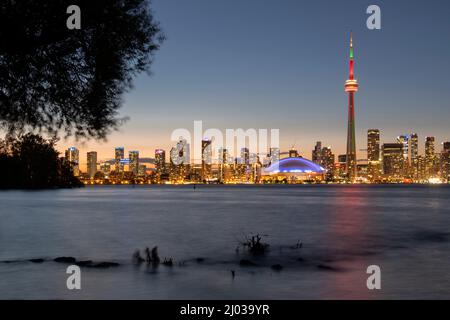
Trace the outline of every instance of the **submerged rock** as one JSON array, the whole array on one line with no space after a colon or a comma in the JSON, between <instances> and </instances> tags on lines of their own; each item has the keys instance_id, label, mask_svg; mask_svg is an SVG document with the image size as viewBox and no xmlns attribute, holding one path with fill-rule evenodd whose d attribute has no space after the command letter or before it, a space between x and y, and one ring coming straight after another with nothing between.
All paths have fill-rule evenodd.
<instances>
[{"instance_id":1,"label":"submerged rock","mask_svg":"<svg viewBox=\"0 0 450 320\"><path fill-rule=\"evenodd\" d=\"M84 261L77 261L76 264L77 265L81 267L87 267L92 265L93 263L93 261L91 260L88 260Z\"/></svg>"},{"instance_id":2,"label":"submerged rock","mask_svg":"<svg viewBox=\"0 0 450 320\"><path fill-rule=\"evenodd\" d=\"M76 261L77 260L73 257L58 257L54 259L55 262L62 263L75 263Z\"/></svg>"},{"instance_id":3,"label":"submerged rock","mask_svg":"<svg viewBox=\"0 0 450 320\"><path fill-rule=\"evenodd\" d=\"M29 261L33 263L43 263L44 261L44 259L40 258L36 258L38 259L30 259Z\"/></svg>"},{"instance_id":4,"label":"submerged rock","mask_svg":"<svg viewBox=\"0 0 450 320\"><path fill-rule=\"evenodd\" d=\"M93 264L89 265L89 267L96 268L103 268L118 267L119 265L119 263L111 262L99 262L101 263Z\"/></svg>"}]
</instances>

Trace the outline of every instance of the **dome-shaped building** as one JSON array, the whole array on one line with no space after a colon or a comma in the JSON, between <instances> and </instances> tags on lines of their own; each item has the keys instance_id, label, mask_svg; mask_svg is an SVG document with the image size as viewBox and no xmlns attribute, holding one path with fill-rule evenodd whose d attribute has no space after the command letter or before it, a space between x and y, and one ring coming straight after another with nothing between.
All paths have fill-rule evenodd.
<instances>
[{"instance_id":1,"label":"dome-shaped building","mask_svg":"<svg viewBox=\"0 0 450 320\"><path fill-rule=\"evenodd\" d=\"M323 180L326 172L326 169L315 163L301 157L283 158L278 162L271 165L263 170L262 175L262 180L268 182L302 183L304 181L309 181L314 180L319 181Z\"/></svg>"}]
</instances>

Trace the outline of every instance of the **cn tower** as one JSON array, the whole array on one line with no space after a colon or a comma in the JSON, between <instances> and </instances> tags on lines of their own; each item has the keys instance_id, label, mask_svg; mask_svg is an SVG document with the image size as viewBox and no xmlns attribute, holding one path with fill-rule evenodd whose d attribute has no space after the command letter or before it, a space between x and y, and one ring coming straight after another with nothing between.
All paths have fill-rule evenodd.
<instances>
[{"instance_id":1,"label":"cn tower","mask_svg":"<svg viewBox=\"0 0 450 320\"><path fill-rule=\"evenodd\" d=\"M353 48L352 33L350 39L350 63L349 78L345 84L345 92L347 92L349 97L348 114L348 127L347 142L346 165L346 170L348 182L355 182L357 174L356 144L355 133L355 112L354 95L358 90L358 83L356 79L354 79L354 52Z\"/></svg>"}]
</instances>

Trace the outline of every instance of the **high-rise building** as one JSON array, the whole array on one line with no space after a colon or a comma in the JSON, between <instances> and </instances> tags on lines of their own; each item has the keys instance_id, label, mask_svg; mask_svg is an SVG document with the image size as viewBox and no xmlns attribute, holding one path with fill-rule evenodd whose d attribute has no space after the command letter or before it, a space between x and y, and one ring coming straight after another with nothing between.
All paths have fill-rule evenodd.
<instances>
[{"instance_id":1,"label":"high-rise building","mask_svg":"<svg viewBox=\"0 0 450 320\"><path fill-rule=\"evenodd\" d=\"M321 151L320 158L320 163L319 163L322 167L326 169L325 179L328 181L333 181L334 177L335 169L335 156L332 152L331 147L323 147Z\"/></svg>"},{"instance_id":2,"label":"high-rise building","mask_svg":"<svg viewBox=\"0 0 450 320\"><path fill-rule=\"evenodd\" d=\"M115 169L116 173L123 173L124 169L124 165L122 161L124 158L124 148L122 147L116 147L115 150Z\"/></svg>"},{"instance_id":3,"label":"high-rise building","mask_svg":"<svg viewBox=\"0 0 450 320\"><path fill-rule=\"evenodd\" d=\"M367 172L368 180L372 182L379 181L381 172L380 151L380 130L376 129L369 129L367 137L367 161L368 159L367 168Z\"/></svg>"},{"instance_id":4,"label":"high-rise building","mask_svg":"<svg viewBox=\"0 0 450 320\"><path fill-rule=\"evenodd\" d=\"M443 148L441 156L441 177L444 182L450 183L450 142L444 142L443 144Z\"/></svg>"},{"instance_id":5,"label":"high-rise building","mask_svg":"<svg viewBox=\"0 0 450 320\"><path fill-rule=\"evenodd\" d=\"M209 139L204 138L202 141L202 160L201 175L201 179L202 181L206 181L210 179L211 178L212 158L212 141Z\"/></svg>"},{"instance_id":6,"label":"high-rise building","mask_svg":"<svg viewBox=\"0 0 450 320\"><path fill-rule=\"evenodd\" d=\"M355 110L354 95L358 90L359 86L357 81L354 77L354 51L353 47L352 36L350 38L350 65L349 78L345 84L345 90L348 94L349 99L348 110L348 121L347 144L347 161L346 166L347 178L349 182L355 182L357 175L357 166L356 149L355 126Z\"/></svg>"},{"instance_id":7,"label":"high-rise building","mask_svg":"<svg viewBox=\"0 0 450 320\"><path fill-rule=\"evenodd\" d=\"M417 133L413 133L410 135L409 144L409 154L410 164L413 164L414 160L417 159L417 158L419 154L419 142Z\"/></svg>"},{"instance_id":8,"label":"high-rise building","mask_svg":"<svg viewBox=\"0 0 450 320\"><path fill-rule=\"evenodd\" d=\"M185 139L181 139L177 142L176 146L171 149L170 154L170 179L177 183L182 183L189 174L190 168L190 149L189 145Z\"/></svg>"},{"instance_id":9,"label":"high-rise building","mask_svg":"<svg viewBox=\"0 0 450 320\"><path fill-rule=\"evenodd\" d=\"M387 179L398 179L403 178L404 157L403 156L403 144L399 143L384 143L383 146L383 170L384 174Z\"/></svg>"},{"instance_id":10,"label":"high-rise building","mask_svg":"<svg viewBox=\"0 0 450 320\"><path fill-rule=\"evenodd\" d=\"M155 152L155 167L156 177L159 183L161 176L162 175L166 173L166 154L165 150L161 149L156 149Z\"/></svg>"},{"instance_id":11,"label":"high-rise building","mask_svg":"<svg viewBox=\"0 0 450 320\"><path fill-rule=\"evenodd\" d=\"M435 152L435 137L426 137L425 146L425 169L427 177L427 178L434 177L437 173L437 160Z\"/></svg>"},{"instance_id":12,"label":"high-rise building","mask_svg":"<svg viewBox=\"0 0 450 320\"><path fill-rule=\"evenodd\" d=\"M409 162L409 174L413 179L415 181L419 181L419 142L417 133L413 133L410 135L409 144L409 154L408 158Z\"/></svg>"},{"instance_id":13,"label":"high-rise building","mask_svg":"<svg viewBox=\"0 0 450 320\"><path fill-rule=\"evenodd\" d=\"M136 176L140 175L139 174L139 151L130 151L129 154L129 171L135 175Z\"/></svg>"},{"instance_id":14,"label":"high-rise building","mask_svg":"<svg viewBox=\"0 0 450 320\"><path fill-rule=\"evenodd\" d=\"M92 151L87 153L87 172L90 179L94 179L94 177L97 171L97 153L96 151Z\"/></svg>"},{"instance_id":15,"label":"high-rise building","mask_svg":"<svg viewBox=\"0 0 450 320\"><path fill-rule=\"evenodd\" d=\"M401 135L397 137L397 142L403 145L403 157L405 161L408 161L409 157L409 143L410 145L409 139L410 139L408 135Z\"/></svg>"},{"instance_id":16,"label":"high-rise building","mask_svg":"<svg viewBox=\"0 0 450 320\"><path fill-rule=\"evenodd\" d=\"M74 147L71 147L65 151L65 158L69 165L75 177L80 175L79 164L79 151L78 149Z\"/></svg>"},{"instance_id":17,"label":"high-rise building","mask_svg":"<svg viewBox=\"0 0 450 320\"><path fill-rule=\"evenodd\" d=\"M312 152L312 159L311 157L312 162L316 163L317 164L321 164L321 159L322 147L322 143L319 141L317 141L314 149Z\"/></svg>"},{"instance_id":18,"label":"high-rise building","mask_svg":"<svg viewBox=\"0 0 450 320\"><path fill-rule=\"evenodd\" d=\"M380 130L378 129L370 129L368 130L367 143L367 158L369 162L375 162L380 161Z\"/></svg>"}]
</instances>

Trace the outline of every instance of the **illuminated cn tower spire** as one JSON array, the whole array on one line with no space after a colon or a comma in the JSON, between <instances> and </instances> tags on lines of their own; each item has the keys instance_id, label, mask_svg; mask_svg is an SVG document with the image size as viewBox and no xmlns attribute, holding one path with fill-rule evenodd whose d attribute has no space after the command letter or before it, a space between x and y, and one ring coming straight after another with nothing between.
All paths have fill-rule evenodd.
<instances>
[{"instance_id":1,"label":"illuminated cn tower spire","mask_svg":"<svg viewBox=\"0 0 450 320\"><path fill-rule=\"evenodd\" d=\"M356 144L355 135L355 114L354 95L358 90L358 83L356 79L354 79L354 53L353 46L352 35L351 33L350 42L350 65L349 78L345 84L345 92L347 92L349 96L348 117L348 132L347 139L346 168L347 178L349 182L355 182L357 174Z\"/></svg>"}]
</instances>

